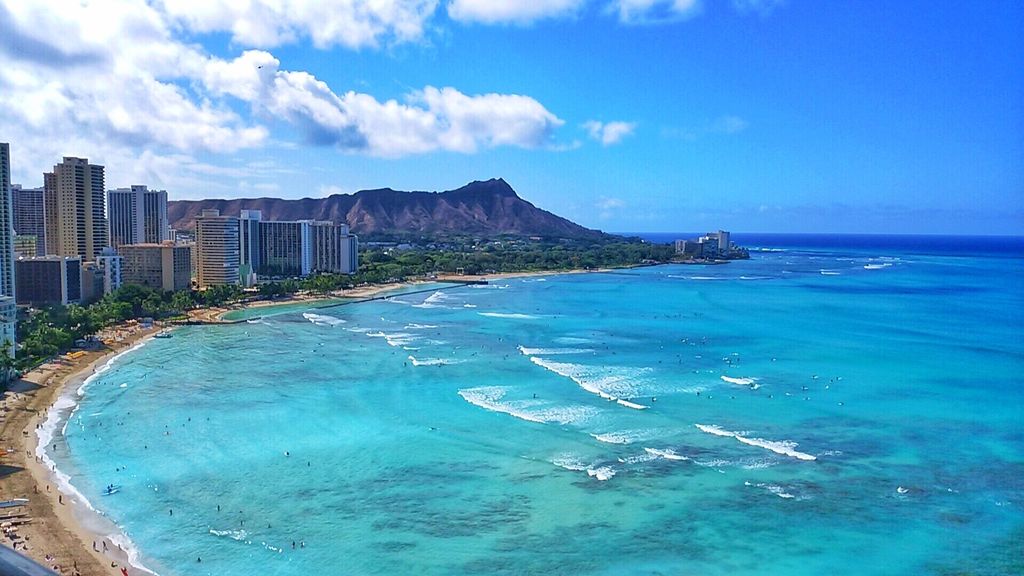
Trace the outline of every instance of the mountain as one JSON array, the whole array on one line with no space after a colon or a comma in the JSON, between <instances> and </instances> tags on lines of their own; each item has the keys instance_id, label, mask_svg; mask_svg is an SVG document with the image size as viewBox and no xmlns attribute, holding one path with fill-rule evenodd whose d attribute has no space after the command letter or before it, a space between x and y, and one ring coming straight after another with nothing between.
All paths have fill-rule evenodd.
<instances>
[{"instance_id":1,"label":"mountain","mask_svg":"<svg viewBox=\"0 0 1024 576\"><path fill-rule=\"evenodd\" d=\"M509 235L594 240L606 237L604 233L586 228L537 207L519 197L509 184L502 179L493 179L486 181L475 181L455 190L440 192L406 192L393 190L389 188L359 191L354 194L337 194L318 199L306 198L295 200L268 198L223 200L169 201L168 218L172 228L187 230L194 229L194 220L203 209L216 208L224 215L238 215L242 209L261 210L263 220L328 220L338 223L347 222L354 234L366 236L404 234L430 235L467 234L486 236Z\"/></svg>"}]
</instances>

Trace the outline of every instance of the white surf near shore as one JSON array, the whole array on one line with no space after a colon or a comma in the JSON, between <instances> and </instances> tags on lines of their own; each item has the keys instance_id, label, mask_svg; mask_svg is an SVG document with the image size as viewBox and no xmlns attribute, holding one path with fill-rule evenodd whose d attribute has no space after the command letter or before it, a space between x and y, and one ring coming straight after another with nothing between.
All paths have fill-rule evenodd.
<instances>
[{"instance_id":1,"label":"white surf near shore","mask_svg":"<svg viewBox=\"0 0 1024 576\"><path fill-rule=\"evenodd\" d=\"M511 319L532 320L539 319L539 317L534 315L519 313L484 312L477 313L481 316L495 318Z\"/></svg>"},{"instance_id":2,"label":"white surf near shore","mask_svg":"<svg viewBox=\"0 0 1024 576\"><path fill-rule=\"evenodd\" d=\"M304 312L301 316L315 325L324 326L338 326L347 323L347 321L343 319L328 315L309 312Z\"/></svg>"},{"instance_id":3,"label":"white surf near shore","mask_svg":"<svg viewBox=\"0 0 1024 576\"><path fill-rule=\"evenodd\" d=\"M87 377L77 389L65 389L49 409L45 420L36 431L37 441L34 454L50 473L58 490L69 498L73 505L77 505L76 516L80 517L83 527L105 537L123 550L129 564L139 571L156 576L156 572L145 566L140 559L140 551L119 525L115 523L93 505L89 499L72 484L70 476L59 468L47 450L54 442L59 427L62 431L59 437L63 438L63 431L78 409L87 388L103 373L109 370L114 363L128 354L140 349L150 341L151 336L147 336L129 348L112 356L95 368L92 374Z\"/></svg>"},{"instance_id":4,"label":"white surf near shore","mask_svg":"<svg viewBox=\"0 0 1024 576\"><path fill-rule=\"evenodd\" d=\"M706 433L718 436L734 438L740 442L749 445L769 450L778 454L806 461L813 461L817 459L816 456L795 450L798 444L791 441L774 441L757 438L750 438L739 433L726 430L718 426L712 425L694 424L697 428Z\"/></svg>"}]
</instances>

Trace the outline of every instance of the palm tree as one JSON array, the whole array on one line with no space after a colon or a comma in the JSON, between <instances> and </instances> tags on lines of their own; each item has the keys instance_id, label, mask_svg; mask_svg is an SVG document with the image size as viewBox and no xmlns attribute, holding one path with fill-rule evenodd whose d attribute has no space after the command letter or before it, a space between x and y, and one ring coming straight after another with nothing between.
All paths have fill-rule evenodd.
<instances>
[{"instance_id":1,"label":"palm tree","mask_svg":"<svg viewBox=\"0 0 1024 576\"><path fill-rule=\"evenodd\" d=\"M0 379L5 384L9 383L13 378L16 373L15 364L15 359L9 353L13 347L13 343L8 339L4 339L2 346L2 350L0 350Z\"/></svg>"}]
</instances>

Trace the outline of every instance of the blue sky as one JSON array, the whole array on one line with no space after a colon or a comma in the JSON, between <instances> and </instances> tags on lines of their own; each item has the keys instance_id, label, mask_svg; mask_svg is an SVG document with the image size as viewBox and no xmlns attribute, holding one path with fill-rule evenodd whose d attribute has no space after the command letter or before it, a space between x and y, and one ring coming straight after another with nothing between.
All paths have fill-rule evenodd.
<instances>
[{"instance_id":1,"label":"blue sky","mask_svg":"<svg viewBox=\"0 0 1024 576\"><path fill-rule=\"evenodd\" d=\"M0 117L0 141L11 141L14 182L40 186L42 171L65 155L82 155L107 166L108 188L137 183L168 189L171 198L280 196L297 198L370 188L446 190L477 179L503 177L532 203L591 227L614 231L667 231L724 228L737 231L1024 234L1024 6L1017 2L814 2L807 0L540 0L518 3L471 0L302 1L232 3L225 0L101 0L50 10L51 4L0 0L0 52L13 64L0 71L0 105L13 113Z\"/></svg>"}]
</instances>

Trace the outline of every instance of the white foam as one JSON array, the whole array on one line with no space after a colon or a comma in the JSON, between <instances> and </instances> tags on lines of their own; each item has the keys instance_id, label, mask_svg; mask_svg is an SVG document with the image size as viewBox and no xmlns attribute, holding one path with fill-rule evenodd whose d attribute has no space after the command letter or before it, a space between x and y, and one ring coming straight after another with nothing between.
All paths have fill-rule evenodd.
<instances>
[{"instance_id":1,"label":"white foam","mask_svg":"<svg viewBox=\"0 0 1024 576\"><path fill-rule=\"evenodd\" d=\"M748 481L743 484L750 486L754 486L765 489L770 493L784 499L797 499L795 495L789 493L781 486L763 483L752 484Z\"/></svg>"},{"instance_id":2,"label":"white foam","mask_svg":"<svg viewBox=\"0 0 1024 576\"><path fill-rule=\"evenodd\" d=\"M658 458L656 455L644 452L644 453L623 457L616 458L618 462L626 464L638 464L652 461Z\"/></svg>"},{"instance_id":3,"label":"white foam","mask_svg":"<svg viewBox=\"0 0 1024 576\"><path fill-rule=\"evenodd\" d=\"M436 325L422 324L414 323L410 323L405 326L405 329L434 329L439 327Z\"/></svg>"},{"instance_id":4,"label":"white foam","mask_svg":"<svg viewBox=\"0 0 1024 576\"><path fill-rule=\"evenodd\" d=\"M449 299L448 295L441 291L436 291L419 304L414 304L411 306L418 308L430 308L445 307L441 304Z\"/></svg>"},{"instance_id":5,"label":"white foam","mask_svg":"<svg viewBox=\"0 0 1024 576\"><path fill-rule=\"evenodd\" d=\"M510 313L488 312L479 312L478 314L482 316L488 317L510 319L520 319L529 320L538 319L538 317L533 315L518 313Z\"/></svg>"},{"instance_id":6,"label":"white foam","mask_svg":"<svg viewBox=\"0 0 1024 576\"><path fill-rule=\"evenodd\" d=\"M864 269L873 270L881 269L886 268L892 266L892 262L884 262L880 264L867 264L863 266Z\"/></svg>"},{"instance_id":7,"label":"white foam","mask_svg":"<svg viewBox=\"0 0 1024 576\"><path fill-rule=\"evenodd\" d=\"M837 275L841 275L841 273L837 271L822 269L818 272L822 275L830 276Z\"/></svg>"},{"instance_id":8,"label":"white foam","mask_svg":"<svg viewBox=\"0 0 1024 576\"><path fill-rule=\"evenodd\" d=\"M582 471L586 470L588 465L584 463L575 455L566 453L555 457L551 461L551 463L564 469L571 471Z\"/></svg>"},{"instance_id":9,"label":"white foam","mask_svg":"<svg viewBox=\"0 0 1024 576\"><path fill-rule=\"evenodd\" d=\"M758 379L753 377L732 377L721 375L720 379L728 383L745 386L750 386L756 384Z\"/></svg>"},{"instance_id":10,"label":"white foam","mask_svg":"<svg viewBox=\"0 0 1024 576\"><path fill-rule=\"evenodd\" d=\"M594 349L576 348L531 348L520 345L518 348L521 353L526 356L545 355L543 356L557 355L580 354L593 353Z\"/></svg>"},{"instance_id":11,"label":"white foam","mask_svg":"<svg viewBox=\"0 0 1024 576\"><path fill-rule=\"evenodd\" d=\"M639 404L619 398L614 401L619 404L626 407L638 410L644 410L649 408L649 406Z\"/></svg>"},{"instance_id":12,"label":"white foam","mask_svg":"<svg viewBox=\"0 0 1024 576\"><path fill-rule=\"evenodd\" d=\"M625 445L637 441L642 440L650 436L650 431L642 430L628 430L626 431L610 432L599 434L591 433L590 435L597 440L604 443Z\"/></svg>"},{"instance_id":13,"label":"white foam","mask_svg":"<svg viewBox=\"0 0 1024 576\"><path fill-rule=\"evenodd\" d=\"M654 456L668 460L679 461L685 461L690 460L690 458L676 453L675 451L668 449L663 450L654 448L644 447L645 452Z\"/></svg>"},{"instance_id":14,"label":"white foam","mask_svg":"<svg viewBox=\"0 0 1024 576\"><path fill-rule=\"evenodd\" d=\"M301 315L313 324L321 326L336 326L347 323L347 321L333 316L309 312L305 312Z\"/></svg>"},{"instance_id":15,"label":"white foam","mask_svg":"<svg viewBox=\"0 0 1024 576\"><path fill-rule=\"evenodd\" d=\"M569 378L575 382L583 389L611 401L616 401L623 397L633 397L640 396L639 389L643 375L650 372L651 368L635 368L608 366L588 366L577 364L557 362L534 356L530 358L532 362L561 376Z\"/></svg>"},{"instance_id":16,"label":"white foam","mask_svg":"<svg viewBox=\"0 0 1024 576\"><path fill-rule=\"evenodd\" d=\"M38 441L34 454L39 458L45 469L50 470L58 490L94 514L101 517L106 516L94 507L90 501L72 484L70 476L58 468L46 449L52 444L58 425L63 431L67 424L62 422L65 418L70 419L79 406L79 399L85 394L86 388L102 374L110 369L114 363L126 355L141 348L149 342L149 338L145 338L129 348L107 359L103 364L95 368L93 373L83 381L74 394L65 392L61 394L47 412L46 419L36 432ZM107 538L113 543L120 546L125 553L129 564L147 573L157 574L141 562L139 551L132 540L112 521L107 520L116 531L108 534Z\"/></svg>"},{"instance_id":17,"label":"white foam","mask_svg":"<svg viewBox=\"0 0 1024 576\"><path fill-rule=\"evenodd\" d=\"M616 470L609 466L602 466L594 468L587 468L587 472L588 476L595 478L600 481L607 481L616 475Z\"/></svg>"},{"instance_id":18,"label":"white foam","mask_svg":"<svg viewBox=\"0 0 1024 576\"><path fill-rule=\"evenodd\" d=\"M585 338L570 336L563 336L555 339L555 341L561 344L573 345L584 344L588 344L593 342L593 340Z\"/></svg>"},{"instance_id":19,"label":"white foam","mask_svg":"<svg viewBox=\"0 0 1024 576\"><path fill-rule=\"evenodd\" d=\"M464 362L461 360L452 359L432 358L418 359L411 355L407 357L414 366L436 366L458 364Z\"/></svg>"},{"instance_id":20,"label":"white foam","mask_svg":"<svg viewBox=\"0 0 1024 576\"><path fill-rule=\"evenodd\" d=\"M564 425L582 422L593 416L597 411L591 407L581 406L551 406L543 407L543 401L533 400L509 401L502 401L508 389L498 386L488 386L461 390L457 391L467 402L490 411L502 413L524 420L537 423L555 423Z\"/></svg>"},{"instance_id":21,"label":"white foam","mask_svg":"<svg viewBox=\"0 0 1024 576\"><path fill-rule=\"evenodd\" d=\"M815 456L795 450L798 444L791 441L774 441L758 438L749 438L737 432L725 430L718 426L710 425L694 424L697 428L706 433L718 436L731 437L745 444L769 450L778 454L787 456L807 461L812 461L817 459Z\"/></svg>"},{"instance_id":22,"label":"white foam","mask_svg":"<svg viewBox=\"0 0 1024 576\"><path fill-rule=\"evenodd\" d=\"M408 333L401 332L397 333L389 334L382 331L376 332L366 332L367 337L384 338L389 345L395 347L407 346L420 338L421 337Z\"/></svg>"},{"instance_id":23,"label":"white foam","mask_svg":"<svg viewBox=\"0 0 1024 576\"><path fill-rule=\"evenodd\" d=\"M232 530L217 530L211 528L208 532L212 535L220 537L227 537L237 541L245 541L249 534L244 529Z\"/></svg>"}]
</instances>

